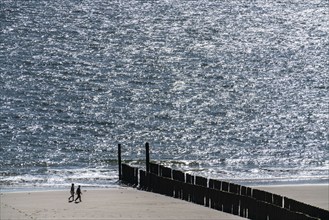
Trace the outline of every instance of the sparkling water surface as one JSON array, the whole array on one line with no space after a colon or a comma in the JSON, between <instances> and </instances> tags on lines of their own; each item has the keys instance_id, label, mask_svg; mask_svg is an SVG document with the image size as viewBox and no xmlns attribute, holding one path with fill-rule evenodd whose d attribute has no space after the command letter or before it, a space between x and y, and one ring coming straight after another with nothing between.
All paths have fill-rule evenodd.
<instances>
[{"instance_id":1,"label":"sparkling water surface","mask_svg":"<svg viewBox=\"0 0 329 220\"><path fill-rule=\"evenodd\" d=\"M195 1L189 0L141 1L77 0L28 1L1 0L0 8L0 187L63 187L73 182L89 186L115 186L117 182L117 144L121 143L123 147L123 160L130 164L144 166L144 143L149 142L151 146L151 159L168 166L198 175L248 184L256 182L328 182L329 170L329 6L328 0L285 0L279 1L251 0L209 0Z\"/></svg>"}]
</instances>

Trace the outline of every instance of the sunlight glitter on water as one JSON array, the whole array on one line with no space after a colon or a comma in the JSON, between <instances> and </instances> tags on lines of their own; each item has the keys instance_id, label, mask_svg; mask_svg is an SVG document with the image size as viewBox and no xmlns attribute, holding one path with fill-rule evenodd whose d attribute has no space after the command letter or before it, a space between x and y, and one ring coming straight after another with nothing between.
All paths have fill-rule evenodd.
<instances>
[{"instance_id":1,"label":"sunlight glitter on water","mask_svg":"<svg viewBox=\"0 0 329 220\"><path fill-rule=\"evenodd\" d=\"M4 0L1 15L0 49L4 55L0 57L1 66L0 119L0 181L6 184L47 183L48 178L57 184L68 183L84 169L92 172L82 180L87 183L104 184L107 174L111 185L116 171L116 147L119 142L125 146L123 155L130 163L143 166L144 143L150 142L153 160L191 172L235 181L269 179L323 180L328 174L328 140L327 130L329 118L328 109L328 53L329 17L326 1L221 1L156 1L148 2L132 1L126 2L61 0L17 3L9 0ZM57 176L48 170L75 170Z\"/></svg>"}]
</instances>

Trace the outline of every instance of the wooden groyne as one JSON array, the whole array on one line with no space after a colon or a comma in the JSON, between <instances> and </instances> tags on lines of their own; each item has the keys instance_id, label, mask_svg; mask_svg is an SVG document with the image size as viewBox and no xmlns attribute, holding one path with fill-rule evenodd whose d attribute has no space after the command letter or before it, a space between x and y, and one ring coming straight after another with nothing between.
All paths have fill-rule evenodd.
<instances>
[{"instance_id":1,"label":"wooden groyne","mask_svg":"<svg viewBox=\"0 0 329 220\"><path fill-rule=\"evenodd\" d=\"M241 185L224 181L211 179L192 175L160 165L155 163L151 163L149 158L149 143L145 144L146 152L146 170L141 169L125 164L121 164L121 148L118 152L119 161L119 177L122 182L142 190L153 192L205 206L214 209L246 218L258 220L280 220L284 219L297 220L329 220L329 211L300 202L283 196Z\"/></svg>"}]
</instances>

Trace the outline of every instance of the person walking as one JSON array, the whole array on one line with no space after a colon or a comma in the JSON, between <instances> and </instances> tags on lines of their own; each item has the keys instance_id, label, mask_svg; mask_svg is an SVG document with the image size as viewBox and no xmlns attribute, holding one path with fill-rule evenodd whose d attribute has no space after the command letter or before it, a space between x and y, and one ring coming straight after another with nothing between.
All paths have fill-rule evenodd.
<instances>
[{"instance_id":1,"label":"person walking","mask_svg":"<svg viewBox=\"0 0 329 220\"><path fill-rule=\"evenodd\" d=\"M68 198L69 202L75 201L74 200L74 192L75 190L74 185L72 182L70 193L72 195Z\"/></svg>"},{"instance_id":2,"label":"person walking","mask_svg":"<svg viewBox=\"0 0 329 220\"><path fill-rule=\"evenodd\" d=\"M76 191L77 197L75 200L76 203L79 198L79 202L82 202L81 197L82 193L81 190L80 185L79 185Z\"/></svg>"}]
</instances>

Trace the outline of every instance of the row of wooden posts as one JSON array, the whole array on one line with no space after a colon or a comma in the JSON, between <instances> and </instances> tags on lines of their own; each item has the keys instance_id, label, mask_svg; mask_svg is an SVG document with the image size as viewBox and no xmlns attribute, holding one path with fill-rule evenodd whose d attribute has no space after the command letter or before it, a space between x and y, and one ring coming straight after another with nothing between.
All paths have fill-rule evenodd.
<instances>
[{"instance_id":1,"label":"row of wooden posts","mask_svg":"<svg viewBox=\"0 0 329 220\"><path fill-rule=\"evenodd\" d=\"M140 169L121 162L121 144L118 145L119 178L122 183L137 187L140 189L169 196L212 208L221 211L229 213L250 219L263 220L283 219L300 220L317 220L321 219L325 220L329 220L329 212L325 210L285 197L260 190L224 181L209 179L199 176L195 176L157 164L150 162L149 151L149 145L147 142L145 146L146 152L146 170Z\"/></svg>"}]
</instances>

